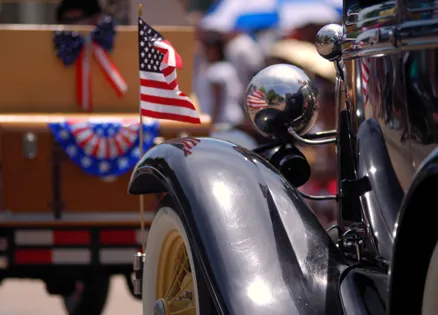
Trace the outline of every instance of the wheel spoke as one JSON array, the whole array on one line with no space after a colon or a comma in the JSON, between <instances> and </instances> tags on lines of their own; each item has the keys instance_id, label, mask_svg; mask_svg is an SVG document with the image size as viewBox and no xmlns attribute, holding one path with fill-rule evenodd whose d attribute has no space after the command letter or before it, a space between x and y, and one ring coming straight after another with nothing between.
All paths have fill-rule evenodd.
<instances>
[{"instance_id":1,"label":"wheel spoke","mask_svg":"<svg viewBox=\"0 0 438 315\"><path fill-rule=\"evenodd\" d=\"M178 298L183 292L187 287L187 286L193 282L193 278L191 278L188 282L183 285L185 286L182 286L178 292L168 303L170 304Z\"/></svg>"},{"instance_id":2,"label":"wheel spoke","mask_svg":"<svg viewBox=\"0 0 438 315\"><path fill-rule=\"evenodd\" d=\"M175 269L172 277L171 284L166 294L165 299L169 299L173 291L174 291L175 285L180 284L179 280L182 274L186 269L186 265L188 261L188 258L184 248L183 250L183 254L177 265Z\"/></svg>"},{"instance_id":3,"label":"wheel spoke","mask_svg":"<svg viewBox=\"0 0 438 315\"><path fill-rule=\"evenodd\" d=\"M197 299L194 296L194 290L192 274L192 266L190 265L189 256L182 235L178 233L179 231L173 230L168 233L162 247L159 264L156 294L156 301L161 303L166 310L166 314L171 315L196 315L197 306L196 303Z\"/></svg>"}]
</instances>

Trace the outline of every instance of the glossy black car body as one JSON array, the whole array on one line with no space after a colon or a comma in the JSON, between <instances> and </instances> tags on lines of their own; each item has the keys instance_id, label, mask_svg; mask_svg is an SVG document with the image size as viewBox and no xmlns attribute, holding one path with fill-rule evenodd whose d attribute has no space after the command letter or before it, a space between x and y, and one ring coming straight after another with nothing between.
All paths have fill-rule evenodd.
<instances>
[{"instance_id":1,"label":"glossy black car body","mask_svg":"<svg viewBox=\"0 0 438 315\"><path fill-rule=\"evenodd\" d=\"M351 105L350 113L352 118L353 133L357 134L357 177L368 176L372 189L361 198L363 217L367 217L368 232L374 248L375 255L386 265L391 265L391 275L390 292L388 297L391 313L400 314L409 307L420 311L424 282L431 254L438 238L436 226L438 216L434 208L435 196L438 186L437 150L438 132L438 84L437 51L438 37L436 32L438 24L437 2L425 0L406 0L402 1L345 1L344 26L346 35L342 59L351 65L347 75L350 79ZM415 252L415 244L421 244L421 252Z\"/></svg>"},{"instance_id":2,"label":"glossy black car body","mask_svg":"<svg viewBox=\"0 0 438 315\"><path fill-rule=\"evenodd\" d=\"M338 90L340 101L336 138L338 157L338 193L339 215L339 234L331 239L306 203L302 196L268 160L273 153L257 154L227 142L208 138L171 140L150 150L138 164L133 174L129 190L133 194L169 192L183 210L184 218L191 239L220 314L403 314L409 309L409 314L421 314L423 290L429 262L438 238L437 213L433 208L438 184L438 102L437 51L438 5L433 1L361 1L345 0L341 60L337 62L339 71ZM190 150L184 145L186 140L197 144Z\"/></svg>"},{"instance_id":3,"label":"glossy black car body","mask_svg":"<svg viewBox=\"0 0 438 315\"><path fill-rule=\"evenodd\" d=\"M146 186L155 192L168 191L176 198L182 209L204 268L204 273L208 275L211 285L227 313L234 314L322 314L321 309L337 315L341 310L338 284L342 270L346 267L342 257L316 218L294 188L280 176L278 172L262 158L252 152L224 141L199 137L199 142L188 155L175 145L182 144L185 139L161 145L148 152L138 167L137 176L131 187L131 193L143 193Z\"/></svg>"}]
</instances>

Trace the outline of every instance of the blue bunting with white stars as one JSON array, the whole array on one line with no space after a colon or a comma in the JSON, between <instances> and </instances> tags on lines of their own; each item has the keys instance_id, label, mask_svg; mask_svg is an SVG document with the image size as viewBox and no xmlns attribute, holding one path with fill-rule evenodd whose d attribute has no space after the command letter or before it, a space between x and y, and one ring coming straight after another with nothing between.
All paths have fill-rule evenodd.
<instances>
[{"instance_id":1,"label":"blue bunting with white stars","mask_svg":"<svg viewBox=\"0 0 438 315\"><path fill-rule=\"evenodd\" d=\"M96 122L89 120L81 120L79 121L66 121L49 123L49 127L53 135L65 152L75 164L79 166L86 174L100 177L119 176L131 170L140 158L140 150L139 123L125 124L121 121ZM159 135L159 126L158 121L153 121L143 124L143 152L145 152L154 145L154 139Z\"/></svg>"}]
</instances>

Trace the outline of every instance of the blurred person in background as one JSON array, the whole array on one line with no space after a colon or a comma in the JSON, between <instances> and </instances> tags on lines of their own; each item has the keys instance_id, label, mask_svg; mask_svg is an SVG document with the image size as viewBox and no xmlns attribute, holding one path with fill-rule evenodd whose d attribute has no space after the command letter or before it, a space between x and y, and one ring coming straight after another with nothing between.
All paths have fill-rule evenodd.
<instances>
[{"instance_id":1,"label":"blurred person in background","mask_svg":"<svg viewBox=\"0 0 438 315\"><path fill-rule=\"evenodd\" d=\"M240 106L243 112L245 98L245 91L253 76L265 66L265 57L260 45L247 33L243 31L233 30L227 25L216 19L207 18L201 20L198 27L199 33L215 33L221 35L223 42L223 47L224 59L234 67L240 86L242 92L238 100ZM242 134L250 135L253 140L260 144L266 142L252 127L250 120L245 115L242 121L237 127Z\"/></svg>"},{"instance_id":2,"label":"blurred person in background","mask_svg":"<svg viewBox=\"0 0 438 315\"><path fill-rule=\"evenodd\" d=\"M199 21L198 26L201 30L208 32L209 31L222 33L225 43L225 47L224 51L226 59L233 64L237 71L241 83L245 88L257 72L263 68L264 64L264 57L262 49L254 38L250 34L254 28L238 27L233 22L233 15L230 11L230 20L226 20L227 15L223 13L233 8L229 5L222 8L223 1L213 1L211 6L208 9L204 17ZM220 12L218 16L217 12Z\"/></svg>"},{"instance_id":3,"label":"blurred person in background","mask_svg":"<svg viewBox=\"0 0 438 315\"><path fill-rule=\"evenodd\" d=\"M266 58L269 54L272 45L274 45L277 41L282 39L282 35L280 30L275 28L270 28L268 29L263 29L257 30L254 32L255 38L256 41L259 46L264 58Z\"/></svg>"},{"instance_id":4,"label":"blurred person in background","mask_svg":"<svg viewBox=\"0 0 438 315\"><path fill-rule=\"evenodd\" d=\"M224 34L226 40L225 55L228 61L229 61L233 64L237 71L241 84L246 88L254 75L264 67L264 56L261 48L255 40L248 34L244 32L234 31L233 32L225 33Z\"/></svg>"},{"instance_id":5,"label":"blurred person in background","mask_svg":"<svg viewBox=\"0 0 438 315\"><path fill-rule=\"evenodd\" d=\"M318 93L318 100L320 109L317 121L315 125L308 133L313 133L322 131L335 129L335 115L336 111L334 82L336 77L336 72L332 63L319 56L313 44L305 41L301 41L294 39L285 39L277 42L271 47L267 61L268 65L283 63L291 64L299 67L305 71L313 81ZM311 176L308 182L298 189L305 193L313 195L331 195L336 194L337 190L336 182L337 180L336 168L337 164L335 146L333 145L321 145L319 146L300 146L300 149L306 157L311 167ZM326 228L335 223L336 219L336 201L331 200L325 201L320 201L308 200L309 204L315 212L322 225Z\"/></svg>"},{"instance_id":6,"label":"blurred person in background","mask_svg":"<svg viewBox=\"0 0 438 315\"><path fill-rule=\"evenodd\" d=\"M195 83L194 90L199 102L201 112L208 114L212 120L213 129L211 133L212 137L224 139L251 149L255 146L255 141L247 134L238 128L241 123L245 120L245 116L243 108L240 102L244 93L244 88L241 83L235 68L225 57L225 40L220 32L206 31L199 34L199 39L202 47L203 57L203 61L199 68Z\"/></svg>"},{"instance_id":7,"label":"blurred person in background","mask_svg":"<svg viewBox=\"0 0 438 315\"><path fill-rule=\"evenodd\" d=\"M219 24L217 20L207 18L200 21L199 26L200 29L207 32L216 32L221 33L225 43L224 50L225 58L234 65L237 71L238 77L243 87L246 87L249 83L254 75L264 67L264 56L263 51L255 39L246 32L237 30L231 30L225 25Z\"/></svg>"},{"instance_id":8,"label":"blurred person in background","mask_svg":"<svg viewBox=\"0 0 438 315\"><path fill-rule=\"evenodd\" d=\"M102 9L100 4L98 0L62 0L57 9L56 13L56 17L57 23L62 24L96 25L102 15Z\"/></svg>"}]
</instances>

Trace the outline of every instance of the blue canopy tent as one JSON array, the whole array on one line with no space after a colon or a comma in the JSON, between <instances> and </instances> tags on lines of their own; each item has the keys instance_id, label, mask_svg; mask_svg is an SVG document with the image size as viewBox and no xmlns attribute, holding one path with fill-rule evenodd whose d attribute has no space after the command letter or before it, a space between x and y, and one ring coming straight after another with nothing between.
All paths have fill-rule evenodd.
<instances>
[{"instance_id":1,"label":"blue canopy tent","mask_svg":"<svg viewBox=\"0 0 438 315\"><path fill-rule=\"evenodd\" d=\"M342 0L240 0L218 0L207 12L201 23L201 27L205 29L214 29L218 31L227 32L235 30L251 32L255 30L277 28L283 30L296 28L304 25L308 23L322 24L336 22L342 17Z\"/></svg>"}]
</instances>

